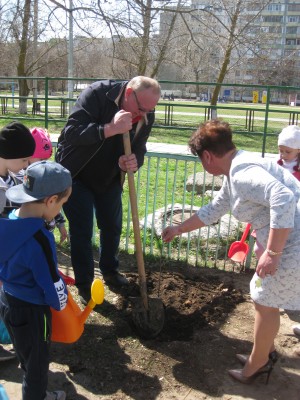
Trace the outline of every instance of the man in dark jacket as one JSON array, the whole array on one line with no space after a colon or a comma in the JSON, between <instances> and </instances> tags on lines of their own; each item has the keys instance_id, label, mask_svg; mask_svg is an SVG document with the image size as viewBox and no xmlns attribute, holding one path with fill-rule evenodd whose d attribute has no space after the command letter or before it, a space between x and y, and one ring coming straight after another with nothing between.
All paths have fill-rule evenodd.
<instances>
[{"instance_id":1,"label":"man in dark jacket","mask_svg":"<svg viewBox=\"0 0 300 400\"><path fill-rule=\"evenodd\" d=\"M157 81L148 77L138 76L129 81L118 82L109 80L98 81L92 84L80 94L65 126L58 140L56 160L72 172L73 184L73 191L68 201L64 206L64 211L69 221L71 252L71 259L74 270L76 284L82 303L90 299L90 287L94 277L94 265L92 245L94 210L100 234L99 267L106 283L115 286L122 286L128 283L125 277L119 273L118 251L122 226L122 207L121 196L122 192L121 171L137 171L143 164L146 151L146 145L154 120L154 109L160 97L160 87ZM123 133L130 131L132 151L130 156L124 156Z\"/></svg>"}]
</instances>

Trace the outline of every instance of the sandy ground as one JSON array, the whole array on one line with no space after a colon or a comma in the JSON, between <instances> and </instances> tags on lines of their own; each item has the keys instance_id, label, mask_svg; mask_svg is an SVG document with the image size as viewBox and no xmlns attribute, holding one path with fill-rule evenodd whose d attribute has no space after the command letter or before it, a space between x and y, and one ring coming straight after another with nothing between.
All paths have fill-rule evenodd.
<instances>
[{"instance_id":1,"label":"sandy ground","mask_svg":"<svg viewBox=\"0 0 300 400\"><path fill-rule=\"evenodd\" d=\"M168 329L158 338L151 340L143 340L134 334L124 318L124 309L119 307L120 295L106 288L106 303L91 314L86 324L84 333L77 343L70 345L53 343L49 379L49 390L61 389L67 391L67 400L93 400L97 399L124 400L133 399L140 400L202 400L206 399L223 400L300 400L300 358L294 351L300 348L299 338L292 334L292 325L300 321L300 312L281 312L281 325L279 334L276 340L276 347L280 357L271 375L269 384L265 386L264 377L260 377L251 385L243 385L233 380L227 373L227 369L240 367L234 353L249 352L252 345L253 317L253 307L248 295L249 274L211 273L202 270L187 278L183 272L172 277L167 273L162 282L162 291L169 289L168 296L162 297L169 313L171 303L166 303L173 299L175 305L184 304L187 310L181 309L174 318L178 328L173 327L174 337ZM10 400L21 400L21 388L22 372L15 360L0 363L0 382L5 387ZM226 294L222 302L216 302L209 297L201 310L206 319L197 325L196 299L202 296L195 291L198 287L202 293L212 284L209 294L219 291ZM233 301L236 291L243 293L244 301L238 302L230 309L226 308L226 301ZM226 293L227 286L218 285L218 280L235 288L230 298ZM60 262L65 271L69 271L67 259L62 258ZM187 297L183 302L183 290L184 286L187 290ZM129 271L125 272L130 279L134 279L134 274ZM70 288L76 300L76 288ZM188 328L184 337L184 324ZM195 309L191 308L194 301ZM171 289L175 291L172 296Z\"/></svg>"}]
</instances>

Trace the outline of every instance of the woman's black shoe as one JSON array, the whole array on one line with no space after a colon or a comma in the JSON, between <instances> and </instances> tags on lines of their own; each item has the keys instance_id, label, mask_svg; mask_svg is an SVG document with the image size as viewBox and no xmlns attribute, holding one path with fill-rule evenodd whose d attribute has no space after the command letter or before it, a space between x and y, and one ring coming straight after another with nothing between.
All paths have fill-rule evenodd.
<instances>
[{"instance_id":1,"label":"woman's black shoe","mask_svg":"<svg viewBox=\"0 0 300 400\"><path fill-rule=\"evenodd\" d=\"M270 352L269 355L269 360L272 361L273 365L275 365L279 358L279 355L275 349L274 351ZM245 354L236 354L236 358L240 361L242 365L245 365L249 357L249 355Z\"/></svg>"},{"instance_id":2,"label":"woman's black shoe","mask_svg":"<svg viewBox=\"0 0 300 400\"><path fill-rule=\"evenodd\" d=\"M271 373L273 369L273 363L271 360L267 360L269 361L262 367L258 369L255 373L248 377L243 376L243 371L242 369L230 370L228 371L229 375L235 379L236 380L244 384L250 384L259 376L265 374L267 375L266 382L266 384L268 384L269 378Z\"/></svg>"}]
</instances>

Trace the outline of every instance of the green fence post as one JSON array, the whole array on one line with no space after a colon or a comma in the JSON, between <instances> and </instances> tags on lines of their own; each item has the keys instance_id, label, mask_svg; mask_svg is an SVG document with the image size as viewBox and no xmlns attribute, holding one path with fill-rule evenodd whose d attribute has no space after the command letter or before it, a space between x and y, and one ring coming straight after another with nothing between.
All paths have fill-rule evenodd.
<instances>
[{"instance_id":1,"label":"green fence post","mask_svg":"<svg viewBox=\"0 0 300 400\"><path fill-rule=\"evenodd\" d=\"M49 78L47 77L45 77L45 128L48 129L49 123L48 117L49 115L48 110L49 100L48 95L49 97Z\"/></svg>"},{"instance_id":2,"label":"green fence post","mask_svg":"<svg viewBox=\"0 0 300 400\"><path fill-rule=\"evenodd\" d=\"M269 113L270 99L270 87L267 87L267 97L265 113L264 127L263 136L262 156L263 157L264 157L266 145L267 132L268 122Z\"/></svg>"}]
</instances>

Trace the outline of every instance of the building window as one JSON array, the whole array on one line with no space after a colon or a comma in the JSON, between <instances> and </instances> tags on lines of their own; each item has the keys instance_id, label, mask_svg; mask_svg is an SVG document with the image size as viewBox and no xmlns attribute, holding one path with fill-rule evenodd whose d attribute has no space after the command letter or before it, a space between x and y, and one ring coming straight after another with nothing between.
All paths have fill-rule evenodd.
<instances>
[{"instance_id":1,"label":"building window","mask_svg":"<svg viewBox=\"0 0 300 400\"><path fill-rule=\"evenodd\" d=\"M286 39L286 45L296 45L296 39Z\"/></svg>"},{"instance_id":2,"label":"building window","mask_svg":"<svg viewBox=\"0 0 300 400\"><path fill-rule=\"evenodd\" d=\"M262 18L264 22L275 22L282 23L283 21L283 16L263 16L263 18Z\"/></svg>"},{"instance_id":3,"label":"building window","mask_svg":"<svg viewBox=\"0 0 300 400\"><path fill-rule=\"evenodd\" d=\"M280 4L270 4L267 6L267 10L270 11L281 11L282 9L282 5Z\"/></svg>"},{"instance_id":4,"label":"building window","mask_svg":"<svg viewBox=\"0 0 300 400\"><path fill-rule=\"evenodd\" d=\"M288 11L300 11L300 5L299 3L297 4L289 4L288 7Z\"/></svg>"},{"instance_id":5,"label":"building window","mask_svg":"<svg viewBox=\"0 0 300 400\"><path fill-rule=\"evenodd\" d=\"M297 23L299 20L299 16L288 16L288 22L291 23Z\"/></svg>"},{"instance_id":6,"label":"building window","mask_svg":"<svg viewBox=\"0 0 300 400\"><path fill-rule=\"evenodd\" d=\"M286 29L286 33L289 34L297 34L297 27L287 27Z\"/></svg>"},{"instance_id":7,"label":"building window","mask_svg":"<svg viewBox=\"0 0 300 400\"><path fill-rule=\"evenodd\" d=\"M269 26L269 33L280 33L281 35L282 31L282 27L278 26Z\"/></svg>"}]
</instances>

